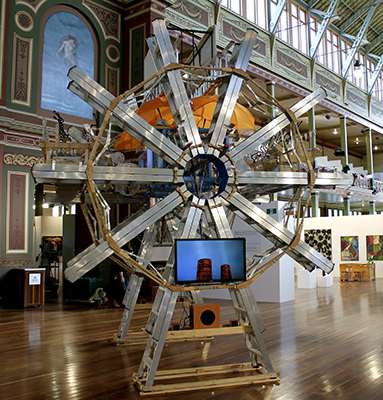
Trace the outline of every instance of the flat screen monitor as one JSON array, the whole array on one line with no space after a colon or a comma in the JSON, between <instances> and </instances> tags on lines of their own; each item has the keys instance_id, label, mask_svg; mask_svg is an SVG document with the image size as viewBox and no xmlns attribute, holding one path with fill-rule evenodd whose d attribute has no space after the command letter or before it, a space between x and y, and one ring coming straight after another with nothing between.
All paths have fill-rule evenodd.
<instances>
[{"instance_id":1,"label":"flat screen monitor","mask_svg":"<svg viewBox=\"0 0 383 400\"><path fill-rule=\"evenodd\" d=\"M223 239L175 239L175 282L178 284L190 284L216 282L221 282L225 283L232 282L240 282L246 280L246 261L245 238L227 238Z\"/></svg>"}]
</instances>

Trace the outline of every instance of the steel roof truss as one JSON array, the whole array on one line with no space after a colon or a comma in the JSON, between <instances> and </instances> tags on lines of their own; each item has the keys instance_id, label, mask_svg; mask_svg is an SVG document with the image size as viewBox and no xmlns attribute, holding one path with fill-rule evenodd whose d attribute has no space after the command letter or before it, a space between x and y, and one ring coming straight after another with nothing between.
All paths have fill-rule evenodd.
<instances>
[{"instance_id":1,"label":"steel roof truss","mask_svg":"<svg viewBox=\"0 0 383 400\"><path fill-rule=\"evenodd\" d=\"M368 82L368 85L367 90L368 94L371 94L373 88L382 69L383 65L383 57L381 57L371 77Z\"/></svg>"},{"instance_id":2,"label":"steel roof truss","mask_svg":"<svg viewBox=\"0 0 383 400\"><path fill-rule=\"evenodd\" d=\"M315 37L312 45L310 49L310 58L314 58L316 54L321 40L334 15L333 14L338 4L339 0L332 0L328 9L322 21L319 29ZM311 11L315 13L314 9Z\"/></svg>"},{"instance_id":3,"label":"steel roof truss","mask_svg":"<svg viewBox=\"0 0 383 400\"><path fill-rule=\"evenodd\" d=\"M345 79L349 70L352 61L354 57L362 42L362 40L373 17L375 13L378 6L379 5L376 5L371 7L368 13L366 18L363 23L359 32L352 46L351 51L349 54L344 66L342 69L342 75L343 79Z\"/></svg>"}]
</instances>

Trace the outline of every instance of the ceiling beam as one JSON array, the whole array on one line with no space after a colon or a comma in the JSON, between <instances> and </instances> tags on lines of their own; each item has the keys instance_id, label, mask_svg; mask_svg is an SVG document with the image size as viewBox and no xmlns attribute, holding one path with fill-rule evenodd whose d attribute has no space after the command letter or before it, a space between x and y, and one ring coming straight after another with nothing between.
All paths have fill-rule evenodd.
<instances>
[{"instance_id":1,"label":"ceiling beam","mask_svg":"<svg viewBox=\"0 0 383 400\"><path fill-rule=\"evenodd\" d=\"M334 18L334 12L338 4L339 0L331 0L330 6L328 8L324 16L318 31L315 37L312 45L310 48L310 56L313 60L317 52L320 42L326 30L330 23L332 18ZM315 10L309 10L314 13L317 11Z\"/></svg>"},{"instance_id":2,"label":"ceiling beam","mask_svg":"<svg viewBox=\"0 0 383 400\"><path fill-rule=\"evenodd\" d=\"M371 77L368 81L367 91L370 95L374 86L381 71L383 67L383 57L381 57Z\"/></svg>"},{"instance_id":3,"label":"ceiling beam","mask_svg":"<svg viewBox=\"0 0 383 400\"><path fill-rule=\"evenodd\" d=\"M380 44L383 40L383 34L381 34L378 36L366 46L364 47L367 52L371 52L372 49L376 46Z\"/></svg>"},{"instance_id":4,"label":"ceiling beam","mask_svg":"<svg viewBox=\"0 0 383 400\"><path fill-rule=\"evenodd\" d=\"M383 3L383 0L369 0L364 6L355 12L340 25L339 28L341 32L345 32L348 28L354 24L356 20L362 17L368 10L371 6L378 5Z\"/></svg>"},{"instance_id":5,"label":"ceiling beam","mask_svg":"<svg viewBox=\"0 0 383 400\"><path fill-rule=\"evenodd\" d=\"M286 4L287 0L280 0L277 5L269 24L269 29L271 36L275 36L276 32L276 29L278 25L280 17Z\"/></svg>"},{"instance_id":6,"label":"ceiling beam","mask_svg":"<svg viewBox=\"0 0 383 400\"><path fill-rule=\"evenodd\" d=\"M375 5L370 8L368 13L363 23L355 41L354 42L351 48L351 50L344 65L342 69L342 79L346 79L351 63L355 55L361 44L363 38L372 19L375 13L378 6L379 5Z\"/></svg>"}]
</instances>

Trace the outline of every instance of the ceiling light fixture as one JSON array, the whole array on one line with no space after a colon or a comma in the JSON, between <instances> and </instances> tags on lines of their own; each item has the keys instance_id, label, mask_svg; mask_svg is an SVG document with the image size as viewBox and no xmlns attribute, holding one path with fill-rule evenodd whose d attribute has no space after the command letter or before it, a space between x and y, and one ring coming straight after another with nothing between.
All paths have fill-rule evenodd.
<instances>
[{"instance_id":1,"label":"ceiling light fixture","mask_svg":"<svg viewBox=\"0 0 383 400\"><path fill-rule=\"evenodd\" d=\"M356 144L359 144L359 140L360 139L356 138Z\"/></svg>"},{"instance_id":2,"label":"ceiling light fixture","mask_svg":"<svg viewBox=\"0 0 383 400\"><path fill-rule=\"evenodd\" d=\"M338 132L336 128L334 128L333 134L336 135L338 134Z\"/></svg>"},{"instance_id":3,"label":"ceiling light fixture","mask_svg":"<svg viewBox=\"0 0 383 400\"><path fill-rule=\"evenodd\" d=\"M374 147L374 150L378 150L378 146L376 144Z\"/></svg>"},{"instance_id":4,"label":"ceiling light fixture","mask_svg":"<svg viewBox=\"0 0 383 400\"><path fill-rule=\"evenodd\" d=\"M354 77L357 79L361 78L363 74L363 70L362 68L363 64L360 63L359 60L355 60L354 67Z\"/></svg>"}]
</instances>

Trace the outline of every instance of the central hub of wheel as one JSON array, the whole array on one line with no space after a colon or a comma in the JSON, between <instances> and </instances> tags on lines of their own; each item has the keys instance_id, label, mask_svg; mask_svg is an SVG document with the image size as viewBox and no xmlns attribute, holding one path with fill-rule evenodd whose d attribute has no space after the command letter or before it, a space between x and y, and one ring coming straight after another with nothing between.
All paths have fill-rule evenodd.
<instances>
[{"instance_id":1,"label":"central hub of wheel","mask_svg":"<svg viewBox=\"0 0 383 400\"><path fill-rule=\"evenodd\" d=\"M215 156L211 155L198 155L189 161L185 169L183 177L189 191L199 198L213 198L223 192L226 187L228 180L228 174L222 161Z\"/></svg>"}]
</instances>

